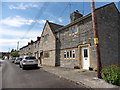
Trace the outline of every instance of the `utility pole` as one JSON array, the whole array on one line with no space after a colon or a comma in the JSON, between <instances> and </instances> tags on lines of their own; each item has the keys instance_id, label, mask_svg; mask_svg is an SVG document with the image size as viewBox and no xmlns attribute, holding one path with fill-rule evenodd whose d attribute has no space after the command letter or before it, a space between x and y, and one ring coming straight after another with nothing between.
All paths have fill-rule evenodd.
<instances>
[{"instance_id":1,"label":"utility pole","mask_svg":"<svg viewBox=\"0 0 120 90\"><path fill-rule=\"evenodd\" d=\"M8 51L9 53L10 51L10 47Z\"/></svg>"},{"instance_id":2,"label":"utility pole","mask_svg":"<svg viewBox=\"0 0 120 90\"><path fill-rule=\"evenodd\" d=\"M17 51L19 48L19 40L17 43Z\"/></svg>"},{"instance_id":3,"label":"utility pole","mask_svg":"<svg viewBox=\"0 0 120 90\"><path fill-rule=\"evenodd\" d=\"M98 78L102 78L101 75L101 71L102 67L100 57L100 53L99 44L98 33L97 26L97 22L95 12L95 7L94 0L91 0L91 4L92 16L93 32L94 32L94 43L96 51L96 55L97 65L97 74Z\"/></svg>"}]
</instances>

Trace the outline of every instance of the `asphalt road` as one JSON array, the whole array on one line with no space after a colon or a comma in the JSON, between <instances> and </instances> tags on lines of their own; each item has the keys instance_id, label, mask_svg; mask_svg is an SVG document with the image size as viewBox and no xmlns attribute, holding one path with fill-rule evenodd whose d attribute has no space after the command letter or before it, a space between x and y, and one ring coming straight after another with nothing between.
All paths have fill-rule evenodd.
<instances>
[{"instance_id":1,"label":"asphalt road","mask_svg":"<svg viewBox=\"0 0 120 90\"><path fill-rule=\"evenodd\" d=\"M59 78L54 75L47 72L46 72L40 68L38 69L31 69L23 70L20 68L18 67L20 66L13 63L9 60L4 60L2 63L2 78L0 78L1 81L2 79L2 88L81 88L81 87L73 83L66 80L62 79Z\"/></svg>"}]
</instances>

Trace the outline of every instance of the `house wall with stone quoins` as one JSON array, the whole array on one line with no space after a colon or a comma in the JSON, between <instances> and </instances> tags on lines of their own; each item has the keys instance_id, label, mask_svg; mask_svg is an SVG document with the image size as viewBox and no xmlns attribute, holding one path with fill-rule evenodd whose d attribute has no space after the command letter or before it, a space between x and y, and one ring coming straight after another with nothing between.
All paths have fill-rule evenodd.
<instances>
[{"instance_id":1,"label":"house wall with stone quoins","mask_svg":"<svg viewBox=\"0 0 120 90\"><path fill-rule=\"evenodd\" d=\"M120 20L120 13L116 7L115 4L112 4L108 5L105 7L101 9L96 11L97 15L98 29L99 41L100 45L101 59L102 65L103 67L108 65L119 64L120 64L120 61L118 57L118 45L119 45L118 43L120 40L118 40L118 37L120 34L119 35L120 29L120 22L119 24Z\"/></svg>"},{"instance_id":2,"label":"house wall with stone quoins","mask_svg":"<svg viewBox=\"0 0 120 90\"><path fill-rule=\"evenodd\" d=\"M92 24L92 18L91 14L84 16L80 14L80 16L78 11L75 12L74 12L70 15L71 21L69 25L63 26L58 25L48 22L47 21L45 25L41 36L40 45L40 47L37 47L39 50L40 55L42 64L44 65L55 66L57 65L61 67L66 67L73 68L76 66L80 66L80 68L83 68L82 49L86 47L88 47L89 55L89 61L90 65L89 67L95 68L97 67L96 56L95 52L96 52L94 45L94 40ZM103 67L109 65L116 64L120 64L120 60L118 58L118 45L120 41L120 40L118 40L120 32L120 25L119 27L120 19L120 14L116 7L114 3L109 3L111 4L106 5L95 10L97 18L98 34L99 38L100 50L100 54L102 65ZM36 48L34 51L34 48L32 44L30 42L30 44L24 47L20 50L20 53L21 55L28 54L28 52L30 52L34 54L34 52L38 51ZM77 15L74 14L78 13L77 14ZM30 47L30 51L29 49Z\"/></svg>"},{"instance_id":3,"label":"house wall with stone quoins","mask_svg":"<svg viewBox=\"0 0 120 90\"><path fill-rule=\"evenodd\" d=\"M56 31L57 36L59 39L57 46L60 47L59 50L60 55L57 57L61 57L60 58L58 61L60 62L60 66L63 67L67 67L74 68L74 66L79 66L82 68L81 50L80 52L81 47L89 47L89 51L90 67L95 68L97 67L96 56L95 52L96 52L95 48L94 47L94 40L92 26L92 19L91 14L89 14L87 15L82 17L77 20L76 20L63 28L59 29L57 33ZM103 67L108 65L117 64L118 64L119 60L118 59L118 35L119 25L118 23L120 19L119 18L119 13L114 4L112 3L111 3L95 10L97 18L98 30L99 39L100 49L100 54L102 65ZM64 56L64 54L67 50L68 51L70 55L70 50L75 50L75 58L71 58L68 54L69 58L66 59ZM76 30L77 32L71 34L71 28L75 26L77 30Z\"/></svg>"},{"instance_id":4,"label":"house wall with stone quoins","mask_svg":"<svg viewBox=\"0 0 120 90\"><path fill-rule=\"evenodd\" d=\"M90 53L91 67L96 67L95 54L93 41L93 37L92 24L91 19L89 16L87 19L83 19L83 20L73 24L70 24L67 28L60 30L57 34L58 38L59 36L60 42L60 65L61 67L65 67L74 68L75 66L79 66L82 67L82 62L80 58L81 56L80 54L81 50L80 52L80 47L78 46L83 45L89 44ZM73 28L74 26L76 30L77 29L75 33L71 33L72 26ZM69 53L67 57L65 57L65 54L66 52ZM73 54L74 52L75 56L73 58Z\"/></svg>"},{"instance_id":5,"label":"house wall with stone quoins","mask_svg":"<svg viewBox=\"0 0 120 90\"><path fill-rule=\"evenodd\" d=\"M41 36L41 41L40 41L42 44L42 49L43 53L42 60L42 65L55 66L55 55L56 51L55 53L56 45L55 44L56 42L55 37L52 31L51 32L51 28L50 28L48 23L47 22L44 28L43 32Z\"/></svg>"}]
</instances>

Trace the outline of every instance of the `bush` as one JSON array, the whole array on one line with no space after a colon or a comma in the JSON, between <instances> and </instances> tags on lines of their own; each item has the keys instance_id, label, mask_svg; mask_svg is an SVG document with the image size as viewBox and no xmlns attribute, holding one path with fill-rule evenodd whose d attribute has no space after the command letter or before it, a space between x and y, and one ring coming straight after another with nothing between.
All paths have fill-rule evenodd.
<instances>
[{"instance_id":1,"label":"bush","mask_svg":"<svg viewBox=\"0 0 120 90\"><path fill-rule=\"evenodd\" d=\"M80 66L74 66L74 69L80 69Z\"/></svg>"},{"instance_id":2,"label":"bush","mask_svg":"<svg viewBox=\"0 0 120 90\"><path fill-rule=\"evenodd\" d=\"M111 66L104 67L101 72L102 76L103 79L109 83L116 85L120 85L120 66L115 65L111 65Z\"/></svg>"},{"instance_id":3,"label":"bush","mask_svg":"<svg viewBox=\"0 0 120 90\"><path fill-rule=\"evenodd\" d=\"M90 69L88 70L93 71L93 68L91 67L88 68Z\"/></svg>"}]
</instances>

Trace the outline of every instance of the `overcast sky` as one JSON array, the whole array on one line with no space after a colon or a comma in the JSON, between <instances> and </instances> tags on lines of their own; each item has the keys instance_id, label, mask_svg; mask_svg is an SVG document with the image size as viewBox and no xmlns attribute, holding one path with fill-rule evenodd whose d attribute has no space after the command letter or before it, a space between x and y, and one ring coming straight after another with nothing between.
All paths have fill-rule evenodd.
<instances>
[{"instance_id":1,"label":"overcast sky","mask_svg":"<svg viewBox=\"0 0 120 90\"><path fill-rule=\"evenodd\" d=\"M16 49L17 47L17 43L19 40L19 48L20 48L25 45L32 39L32 40L36 40L37 38L37 36L41 36L41 33L43 29L44 25L47 19L48 20L58 24L65 25L69 24L70 18L70 13L71 13L76 10L78 10L81 14L85 15L91 13L90 2L69 2L2 2L0 5L1 10L0 10L2 14L0 14L0 20L1 18L2 22L0 22L0 52L6 51L10 51L12 49ZM109 3L111 2L96 2L96 8L100 7ZM118 8L118 4L116 1L115 3Z\"/></svg>"}]
</instances>

